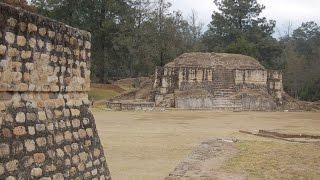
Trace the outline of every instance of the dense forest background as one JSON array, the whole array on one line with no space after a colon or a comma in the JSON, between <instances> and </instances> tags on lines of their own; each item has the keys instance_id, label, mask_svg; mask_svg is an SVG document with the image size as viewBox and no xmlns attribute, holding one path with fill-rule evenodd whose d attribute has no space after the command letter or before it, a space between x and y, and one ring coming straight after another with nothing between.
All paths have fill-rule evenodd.
<instances>
[{"instance_id":1,"label":"dense forest background","mask_svg":"<svg viewBox=\"0 0 320 180\"><path fill-rule=\"evenodd\" d=\"M266 68L282 70L284 74L284 84L286 92L299 99L313 101L320 100L320 26L314 22L306 22L294 30L288 23L288 29L281 37L273 38L276 22L261 16L261 12L266 8L255 0L212 0L219 9L212 14L212 20L207 28L197 19L197 13L193 11L189 17L183 17L182 13L170 10L171 4L165 0L44 0L0 0L31 11L35 11L68 24L91 32L93 45L92 54L92 78L95 82L106 83L118 79L128 77L148 76L153 74L156 66L162 66L181 54L187 52L219 52L238 53L256 57Z\"/></svg>"}]
</instances>

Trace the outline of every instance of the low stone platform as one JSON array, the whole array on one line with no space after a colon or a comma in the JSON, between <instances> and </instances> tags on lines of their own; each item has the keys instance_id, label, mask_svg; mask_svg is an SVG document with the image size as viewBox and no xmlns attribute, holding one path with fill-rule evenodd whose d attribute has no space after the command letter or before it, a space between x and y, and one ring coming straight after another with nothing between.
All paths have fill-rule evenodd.
<instances>
[{"instance_id":1,"label":"low stone platform","mask_svg":"<svg viewBox=\"0 0 320 180\"><path fill-rule=\"evenodd\" d=\"M155 103L153 102L132 102L122 101L110 102L112 101L107 101L106 104L107 108L118 111L153 111L155 108Z\"/></svg>"}]
</instances>

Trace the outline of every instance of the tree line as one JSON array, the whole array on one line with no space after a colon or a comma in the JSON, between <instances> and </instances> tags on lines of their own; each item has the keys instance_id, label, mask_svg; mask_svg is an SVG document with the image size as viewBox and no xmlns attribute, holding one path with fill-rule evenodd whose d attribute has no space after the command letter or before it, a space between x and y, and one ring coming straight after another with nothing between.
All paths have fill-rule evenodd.
<instances>
[{"instance_id":1,"label":"tree line","mask_svg":"<svg viewBox=\"0 0 320 180\"><path fill-rule=\"evenodd\" d=\"M212 14L212 20L206 29L197 17L197 13L193 11L189 17L183 17L181 12L171 10L171 3L166 0L58 0L32 0L28 6L26 0L1 0L28 9L35 10L39 13L66 23L72 26L80 28L91 32L93 45L92 54L92 79L97 82L105 83L112 80L128 77L148 76L153 74L156 66L162 66L183 53L190 52L218 52L237 53L251 56L257 58L266 68L282 70L284 75L284 85L286 92L299 99L315 101L320 100L320 27L316 22L306 22L294 30L289 29L286 34L278 38L274 37L276 22L260 15L266 7L255 0L212 0L219 9Z\"/></svg>"}]
</instances>

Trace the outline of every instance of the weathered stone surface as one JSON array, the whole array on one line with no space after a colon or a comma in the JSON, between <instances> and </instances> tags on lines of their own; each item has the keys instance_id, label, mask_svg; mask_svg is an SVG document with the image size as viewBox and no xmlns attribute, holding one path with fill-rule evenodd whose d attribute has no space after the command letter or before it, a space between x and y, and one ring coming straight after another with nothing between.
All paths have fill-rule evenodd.
<instances>
[{"instance_id":1,"label":"weathered stone surface","mask_svg":"<svg viewBox=\"0 0 320 180\"><path fill-rule=\"evenodd\" d=\"M29 152L31 152L35 150L35 144L34 140L28 139L30 140L26 140L25 143L26 150Z\"/></svg>"},{"instance_id":2,"label":"weathered stone surface","mask_svg":"<svg viewBox=\"0 0 320 180\"><path fill-rule=\"evenodd\" d=\"M4 55L6 53L7 47L3 45L0 45L0 55Z\"/></svg>"},{"instance_id":3,"label":"weathered stone surface","mask_svg":"<svg viewBox=\"0 0 320 180\"><path fill-rule=\"evenodd\" d=\"M13 134L17 136L22 136L26 134L27 133L25 127L23 126L17 126L19 127L15 127L13 130Z\"/></svg>"},{"instance_id":4,"label":"weathered stone surface","mask_svg":"<svg viewBox=\"0 0 320 180\"><path fill-rule=\"evenodd\" d=\"M35 128L33 126L29 126L28 129L29 136L30 135L35 135Z\"/></svg>"},{"instance_id":5,"label":"weathered stone surface","mask_svg":"<svg viewBox=\"0 0 320 180\"><path fill-rule=\"evenodd\" d=\"M38 118L37 117L35 113L27 113L27 117L26 115L28 121L34 121Z\"/></svg>"},{"instance_id":6,"label":"weathered stone surface","mask_svg":"<svg viewBox=\"0 0 320 180\"><path fill-rule=\"evenodd\" d=\"M42 169L40 168L33 168L31 171L31 175L35 177L38 177L42 176Z\"/></svg>"},{"instance_id":7,"label":"weathered stone surface","mask_svg":"<svg viewBox=\"0 0 320 180\"><path fill-rule=\"evenodd\" d=\"M17 42L18 46L25 46L27 41L25 37L23 36L17 36Z\"/></svg>"},{"instance_id":8,"label":"weathered stone surface","mask_svg":"<svg viewBox=\"0 0 320 180\"><path fill-rule=\"evenodd\" d=\"M18 21L17 20L13 18L9 18L7 21L8 25L12 27L15 27Z\"/></svg>"},{"instance_id":9,"label":"weathered stone surface","mask_svg":"<svg viewBox=\"0 0 320 180\"><path fill-rule=\"evenodd\" d=\"M77 109L71 109L71 112L72 116L79 116L80 115L80 111Z\"/></svg>"},{"instance_id":10,"label":"weathered stone surface","mask_svg":"<svg viewBox=\"0 0 320 180\"><path fill-rule=\"evenodd\" d=\"M39 147L43 147L46 146L47 142L46 138L42 137L40 138L38 138L37 137L36 142Z\"/></svg>"},{"instance_id":11,"label":"weathered stone surface","mask_svg":"<svg viewBox=\"0 0 320 180\"><path fill-rule=\"evenodd\" d=\"M40 179L44 180L61 179L83 179L85 174L91 179L98 179L105 176L109 177L109 172L105 162L100 161L104 156L92 115L89 109L90 104L87 93L90 87L90 72L89 68L91 41L90 33L82 31L34 14L0 3L1 17L0 49L0 92L0 179ZM94 149L101 149L100 153L94 153ZM97 171L92 174L92 169L100 169Z\"/></svg>"},{"instance_id":12,"label":"weathered stone surface","mask_svg":"<svg viewBox=\"0 0 320 180\"><path fill-rule=\"evenodd\" d=\"M16 171L18 167L18 160L13 160L6 163L6 170L10 172Z\"/></svg>"},{"instance_id":13,"label":"weathered stone surface","mask_svg":"<svg viewBox=\"0 0 320 180\"><path fill-rule=\"evenodd\" d=\"M5 39L8 44L13 44L15 41L15 34L14 34L10 32L6 32Z\"/></svg>"},{"instance_id":14,"label":"weathered stone surface","mask_svg":"<svg viewBox=\"0 0 320 180\"><path fill-rule=\"evenodd\" d=\"M24 123L25 121L25 113L21 112L20 112L18 114L17 112L16 118L16 122L20 123Z\"/></svg>"},{"instance_id":15,"label":"weathered stone surface","mask_svg":"<svg viewBox=\"0 0 320 180\"><path fill-rule=\"evenodd\" d=\"M28 31L31 32L36 32L38 28L37 27L35 24L29 23L28 24Z\"/></svg>"},{"instance_id":16,"label":"weathered stone surface","mask_svg":"<svg viewBox=\"0 0 320 180\"><path fill-rule=\"evenodd\" d=\"M2 163L0 163L0 176L4 174L5 172L5 171L4 167Z\"/></svg>"},{"instance_id":17,"label":"weathered stone surface","mask_svg":"<svg viewBox=\"0 0 320 180\"><path fill-rule=\"evenodd\" d=\"M10 153L10 148L8 144L3 144L5 143L1 144L0 145L0 157L4 157L9 155Z\"/></svg>"},{"instance_id":18,"label":"weathered stone surface","mask_svg":"<svg viewBox=\"0 0 320 180\"><path fill-rule=\"evenodd\" d=\"M40 121L45 121L47 119L46 114L44 111L39 111L38 113L38 117Z\"/></svg>"},{"instance_id":19,"label":"weathered stone surface","mask_svg":"<svg viewBox=\"0 0 320 180\"><path fill-rule=\"evenodd\" d=\"M35 162L41 164L39 163L43 163L45 160L45 154L43 153L35 153L33 156Z\"/></svg>"}]
</instances>

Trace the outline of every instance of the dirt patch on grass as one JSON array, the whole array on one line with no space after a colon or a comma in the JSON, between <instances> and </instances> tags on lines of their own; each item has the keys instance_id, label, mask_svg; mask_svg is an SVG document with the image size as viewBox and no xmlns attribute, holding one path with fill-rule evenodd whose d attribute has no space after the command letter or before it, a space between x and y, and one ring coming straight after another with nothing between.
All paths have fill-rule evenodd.
<instances>
[{"instance_id":1,"label":"dirt patch on grass","mask_svg":"<svg viewBox=\"0 0 320 180\"><path fill-rule=\"evenodd\" d=\"M164 179L169 180L178 180L189 179L187 180L195 179L193 180L202 179L206 179L206 180L222 178L235 179L244 179L244 175L243 177L242 174L238 174L231 172L224 171L221 167L224 163L226 161L236 155L238 151L236 147L236 142L232 140L215 139L209 140L204 142L193 151L186 159L181 162L169 176Z\"/></svg>"}]
</instances>

